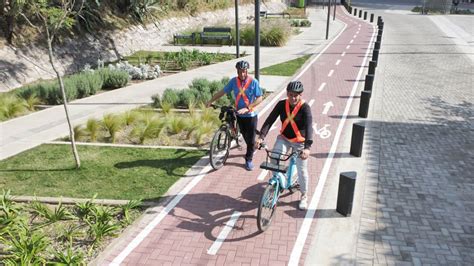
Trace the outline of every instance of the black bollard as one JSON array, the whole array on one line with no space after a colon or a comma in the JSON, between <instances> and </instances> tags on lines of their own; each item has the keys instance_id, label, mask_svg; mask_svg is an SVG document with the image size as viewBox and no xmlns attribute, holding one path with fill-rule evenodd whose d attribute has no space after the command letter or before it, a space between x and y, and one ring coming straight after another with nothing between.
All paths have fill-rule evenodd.
<instances>
[{"instance_id":1,"label":"black bollard","mask_svg":"<svg viewBox=\"0 0 474 266\"><path fill-rule=\"evenodd\" d=\"M357 157L360 157L362 153L363 142L365 127L362 123L354 123L352 129L351 145L350 150L350 154Z\"/></svg>"},{"instance_id":2,"label":"black bollard","mask_svg":"<svg viewBox=\"0 0 474 266\"><path fill-rule=\"evenodd\" d=\"M378 25L379 30L383 30L384 26L384 22L382 21L379 26Z\"/></svg>"},{"instance_id":3,"label":"black bollard","mask_svg":"<svg viewBox=\"0 0 474 266\"><path fill-rule=\"evenodd\" d=\"M382 20L382 17L380 16L378 16L377 23L378 26Z\"/></svg>"},{"instance_id":4,"label":"black bollard","mask_svg":"<svg viewBox=\"0 0 474 266\"><path fill-rule=\"evenodd\" d=\"M376 61L378 61L379 51L380 50L375 50L375 49L373 50L372 61L378 62Z\"/></svg>"},{"instance_id":5,"label":"black bollard","mask_svg":"<svg viewBox=\"0 0 474 266\"><path fill-rule=\"evenodd\" d=\"M378 35L382 35L383 33L383 29L378 29Z\"/></svg>"},{"instance_id":6,"label":"black bollard","mask_svg":"<svg viewBox=\"0 0 474 266\"><path fill-rule=\"evenodd\" d=\"M374 15L373 12L370 16L370 23L373 23L374 19Z\"/></svg>"},{"instance_id":7,"label":"black bollard","mask_svg":"<svg viewBox=\"0 0 474 266\"><path fill-rule=\"evenodd\" d=\"M364 20L367 20L367 11L364 11Z\"/></svg>"},{"instance_id":8,"label":"black bollard","mask_svg":"<svg viewBox=\"0 0 474 266\"><path fill-rule=\"evenodd\" d=\"M382 35L377 35L377 39L376 40L377 42L381 43L382 37Z\"/></svg>"},{"instance_id":9,"label":"black bollard","mask_svg":"<svg viewBox=\"0 0 474 266\"><path fill-rule=\"evenodd\" d=\"M361 98L359 107L359 111L358 116L363 118L367 118L368 114L370 99L371 95L371 91L361 91Z\"/></svg>"},{"instance_id":10,"label":"black bollard","mask_svg":"<svg viewBox=\"0 0 474 266\"><path fill-rule=\"evenodd\" d=\"M354 16L358 15L357 14L357 8L354 8Z\"/></svg>"},{"instance_id":11,"label":"black bollard","mask_svg":"<svg viewBox=\"0 0 474 266\"><path fill-rule=\"evenodd\" d=\"M359 10L359 16L357 17L361 18L362 16L362 10Z\"/></svg>"},{"instance_id":12,"label":"black bollard","mask_svg":"<svg viewBox=\"0 0 474 266\"><path fill-rule=\"evenodd\" d=\"M372 74L367 74L365 79L364 90L365 91L371 91L373 87L374 77L374 75Z\"/></svg>"},{"instance_id":13,"label":"black bollard","mask_svg":"<svg viewBox=\"0 0 474 266\"><path fill-rule=\"evenodd\" d=\"M347 217L351 216L353 201L354 195L355 185L357 174L354 170L350 172L344 172L340 173L340 177L339 181L338 190L337 202L336 211L341 214Z\"/></svg>"},{"instance_id":14,"label":"black bollard","mask_svg":"<svg viewBox=\"0 0 474 266\"><path fill-rule=\"evenodd\" d=\"M375 74L376 62L377 61L370 61L369 63L368 74L373 75Z\"/></svg>"},{"instance_id":15,"label":"black bollard","mask_svg":"<svg viewBox=\"0 0 474 266\"><path fill-rule=\"evenodd\" d=\"M375 42L374 45L374 49L378 49L379 51L380 47L380 43L379 42Z\"/></svg>"}]
</instances>

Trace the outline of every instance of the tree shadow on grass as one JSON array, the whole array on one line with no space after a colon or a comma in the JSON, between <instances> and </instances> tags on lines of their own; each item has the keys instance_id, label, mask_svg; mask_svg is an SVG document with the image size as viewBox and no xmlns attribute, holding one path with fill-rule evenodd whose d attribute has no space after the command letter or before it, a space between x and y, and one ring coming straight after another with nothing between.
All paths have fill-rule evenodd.
<instances>
[{"instance_id":1,"label":"tree shadow on grass","mask_svg":"<svg viewBox=\"0 0 474 266\"><path fill-rule=\"evenodd\" d=\"M184 153L176 158L166 159L155 159L139 160L123 162L117 163L113 166L119 169L123 169L141 167L145 167L161 169L166 171L167 175L172 176L183 176L179 173L175 173L175 169L183 167L187 165L191 166L198 161L202 157L198 155L184 158L184 157L188 153Z\"/></svg>"}]
</instances>

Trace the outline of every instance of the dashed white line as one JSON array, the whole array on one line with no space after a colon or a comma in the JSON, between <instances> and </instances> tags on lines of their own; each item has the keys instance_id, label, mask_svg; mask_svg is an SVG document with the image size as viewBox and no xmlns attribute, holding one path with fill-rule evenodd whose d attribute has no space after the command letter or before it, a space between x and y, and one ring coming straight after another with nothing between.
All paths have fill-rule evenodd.
<instances>
[{"instance_id":1,"label":"dashed white line","mask_svg":"<svg viewBox=\"0 0 474 266\"><path fill-rule=\"evenodd\" d=\"M310 107L312 106L315 100L313 99L311 99L308 104Z\"/></svg>"},{"instance_id":2,"label":"dashed white line","mask_svg":"<svg viewBox=\"0 0 474 266\"><path fill-rule=\"evenodd\" d=\"M353 38L356 38L357 36L358 35L354 35Z\"/></svg>"},{"instance_id":3,"label":"dashed white line","mask_svg":"<svg viewBox=\"0 0 474 266\"><path fill-rule=\"evenodd\" d=\"M207 250L207 254L212 255L216 255L223 242L231 231L240 215L241 215L241 212L239 212L235 211L232 215L230 219L226 224L222 231L220 233L216 240L214 242L212 246Z\"/></svg>"},{"instance_id":4,"label":"dashed white line","mask_svg":"<svg viewBox=\"0 0 474 266\"><path fill-rule=\"evenodd\" d=\"M356 34L359 34L359 31L357 31Z\"/></svg>"},{"instance_id":5,"label":"dashed white line","mask_svg":"<svg viewBox=\"0 0 474 266\"><path fill-rule=\"evenodd\" d=\"M335 70L331 69L328 74L328 77L331 77L334 72L334 71Z\"/></svg>"},{"instance_id":6,"label":"dashed white line","mask_svg":"<svg viewBox=\"0 0 474 266\"><path fill-rule=\"evenodd\" d=\"M353 39L349 42L352 44L354 40Z\"/></svg>"},{"instance_id":7,"label":"dashed white line","mask_svg":"<svg viewBox=\"0 0 474 266\"><path fill-rule=\"evenodd\" d=\"M342 60L338 59L335 64L335 65L339 65L341 61Z\"/></svg>"},{"instance_id":8,"label":"dashed white line","mask_svg":"<svg viewBox=\"0 0 474 266\"><path fill-rule=\"evenodd\" d=\"M350 47L350 45L348 45L347 44L346 49L349 49Z\"/></svg>"},{"instance_id":9,"label":"dashed white line","mask_svg":"<svg viewBox=\"0 0 474 266\"><path fill-rule=\"evenodd\" d=\"M326 85L325 81L324 83L322 83L318 89L318 91L322 91Z\"/></svg>"},{"instance_id":10,"label":"dashed white line","mask_svg":"<svg viewBox=\"0 0 474 266\"><path fill-rule=\"evenodd\" d=\"M341 57L344 57L346 53L345 50L341 55Z\"/></svg>"}]
</instances>

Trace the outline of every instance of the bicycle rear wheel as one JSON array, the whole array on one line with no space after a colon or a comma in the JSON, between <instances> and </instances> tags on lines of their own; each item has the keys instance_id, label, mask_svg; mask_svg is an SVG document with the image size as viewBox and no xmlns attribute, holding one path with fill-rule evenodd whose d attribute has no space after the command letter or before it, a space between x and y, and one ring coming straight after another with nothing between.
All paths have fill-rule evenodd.
<instances>
[{"instance_id":1,"label":"bicycle rear wheel","mask_svg":"<svg viewBox=\"0 0 474 266\"><path fill-rule=\"evenodd\" d=\"M212 167L216 170L222 167L227 159L229 154L230 144L231 140L228 132L226 128L221 127L215 134L211 142L210 147L210 163Z\"/></svg>"},{"instance_id":2,"label":"bicycle rear wheel","mask_svg":"<svg viewBox=\"0 0 474 266\"><path fill-rule=\"evenodd\" d=\"M277 206L277 201L276 196L278 198L277 184L268 184L260 200L257 215L257 225L259 230L263 232L263 231L267 230L270 225Z\"/></svg>"}]
</instances>

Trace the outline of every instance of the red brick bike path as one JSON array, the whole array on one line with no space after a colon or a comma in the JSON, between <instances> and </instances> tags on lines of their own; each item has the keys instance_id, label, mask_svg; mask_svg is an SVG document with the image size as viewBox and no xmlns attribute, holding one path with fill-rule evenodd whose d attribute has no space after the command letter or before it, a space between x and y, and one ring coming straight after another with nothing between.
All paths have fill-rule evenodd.
<instances>
[{"instance_id":1,"label":"red brick bike path","mask_svg":"<svg viewBox=\"0 0 474 266\"><path fill-rule=\"evenodd\" d=\"M316 208L309 210L310 217L306 217L308 212L297 210L300 193L284 193L281 198L271 227L265 233L259 233L256 224L256 209L267 180L256 180L262 171L257 167L265 158L265 152L260 151L255 154L256 169L250 173L243 168L243 151L233 149L225 167L207 174L167 213L157 225L152 228L143 240L133 239L138 235L132 235L124 245L116 247L107 259L107 263L126 265L236 265L244 264L259 265L288 265L291 257L297 263L303 264L308 250L311 237L309 227L303 230L305 218L310 226L318 221L312 217ZM351 94L357 87L357 81L367 64L366 56L376 30L372 24L353 18L338 7L337 17L347 25L340 34L299 77L305 86L304 99L312 105L313 121L318 129L325 126L332 133L325 140L318 135L314 136L315 143L312 148L309 164L310 182L310 198L312 198L336 136L337 127L341 127L343 134L351 134L349 122L341 123L346 106L352 101ZM272 147L280 125L279 121L276 128L269 134L267 141ZM215 242L223 230L230 230L228 235L217 248ZM238 215L234 225L227 225L232 215ZM333 164L337 163L338 154L349 152L339 150L334 157ZM268 114L269 110L259 118L260 126ZM139 244L132 248L126 246L133 241ZM329 178L335 178L337 173L329 171ZM356 96L352 104L359 104ZM298 240L301 248L295 248ZM321 87L321 83L326 83L325 87Z\"/></svg>"}]
</instances>

